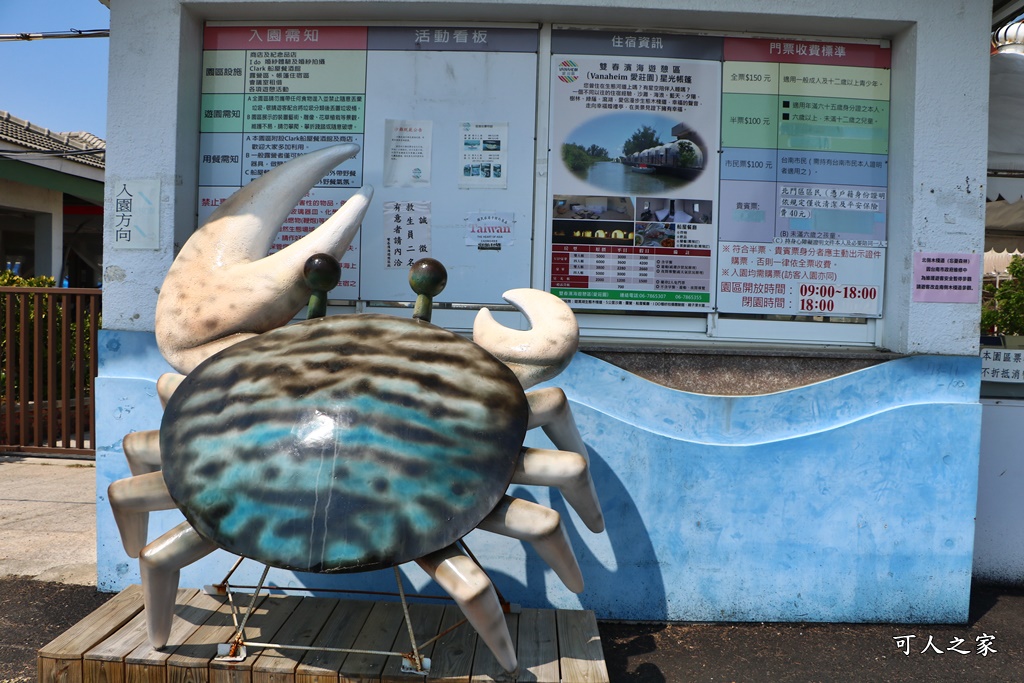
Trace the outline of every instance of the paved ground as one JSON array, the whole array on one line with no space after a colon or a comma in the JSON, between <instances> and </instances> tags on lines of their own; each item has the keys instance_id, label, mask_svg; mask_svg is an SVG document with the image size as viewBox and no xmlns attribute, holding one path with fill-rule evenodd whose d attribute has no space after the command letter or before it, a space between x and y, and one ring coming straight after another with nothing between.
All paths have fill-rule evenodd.
<instances>
[{"instance_id":1,"label":"paved ground","mask_svg":"<svg viewBox=\"0 0 1024 683\"><path fill-rule=\"evenodd\" d=\"M958 625L730 624L630 624L603 622L599 624L611 680L616 683L732 682L903 681L1024 682L1024 591L977 585L973 593L970 623ZM0 683L34 681L35 651L111 597L95 590L94 473L90 464L76 461L0 458Z\"/></svg>"},{"instance_id":2,"label":"paved ground","mask_svg":"<svg viewBox=\"0 0 1024 683\"><path fill-rule=\"evenodd\" d=\"M91 461L50 458L21 458L0 456L0 577L11 575L31 576L39 580L96 586L95 468Z\"/></svg>"}]
</instances>

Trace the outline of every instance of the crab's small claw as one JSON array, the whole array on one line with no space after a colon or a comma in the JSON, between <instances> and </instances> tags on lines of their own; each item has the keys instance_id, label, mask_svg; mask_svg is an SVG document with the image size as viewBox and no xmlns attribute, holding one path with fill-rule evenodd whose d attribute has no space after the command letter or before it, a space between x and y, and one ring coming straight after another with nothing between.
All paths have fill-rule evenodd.
<instances>
[{"instance_id":1,"label":"crab's small claw","mask_svg":"<svg viewBox=\"0 0 1024 683\"><path fill-rule=\"evenodd\" d=\"M502 297L526 316L532 328L525 331L510 329L497 322L487 308L482 308L474 320L473 340L511 368L525 389L555 376L568 366L578 346L579 332L575 317L568 305L556 296L541 290L523 288L506 291Z\"/></svg>"},{"instance_id":2,"label":"crab's small claw","mask_svg":"<svg viewBox=\"0 0 1024 683\"><path fill-rule=\"evenodd\" d=\"M302 276L304 263L309 256L323 252L340 259L355 236L372 197L372 188L364 188L312 233L274 254L266 256L280 227L298 201L330 170L359 153L359 146L345 143L293 158L233 194L185 244L166 275L157 303L155 333L162 354L175 369L186 374L212 354L241 340L286 324L308 301L310 290Z\"/></svg>"}]
</instances>

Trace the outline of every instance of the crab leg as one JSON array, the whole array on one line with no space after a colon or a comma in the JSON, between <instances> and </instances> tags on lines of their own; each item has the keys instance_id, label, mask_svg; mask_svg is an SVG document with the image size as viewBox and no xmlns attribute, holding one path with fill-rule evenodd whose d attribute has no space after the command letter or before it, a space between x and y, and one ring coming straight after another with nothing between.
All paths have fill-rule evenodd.
<instances>
[{"instance_id":1,"label":"crab leg","mask_svg":"<svg viewBox=\"0 0 1024 683\"><path fill-rule=\"evenodd\" d=\"M589 469L589 453L580 435L564 392L555 386L526 393L530 410L528 429L540 426L559 451L580 455L583 463L565 454L555 455L558 451L543 451L539 449L526 449L513 479L514 483L556 486L592 532L599 533L604 530L605 524L600 504ZM529 466L525 462L526 458L530 458Z\"/></svg>"},{"instance_id":2,"label":"crab leg","mask_svg":"<svg viewBox=\"0 0 1024 683\"><path fill-rule=\"evenodd\" d=\"M417 564L455 600L471 625L491 650L499 664L508 672L516 671L517 658L498 598L488 577L476 563L453 545L416 560Z\"/></svg>"},{"instance_id":3,"label":"crab leg","mask_svg":"<svg viewBox=\"0 0 1024 683\"><path fill-rule=\"evenodd\" d=\"M584 586L582 574L558 512L539 504L506 495L498 505L477 527L483 530L529 542L548 566L552 568L569 590L575 593L582 593Z\"/></svg>"},{"instance_id":4,"label":"crab leg","mask_svg":"<svg viewBox=\"0 0 1024 683\"><path fill-rule=\"evenodd\" d=\"M157 379L157 393L161 402L161 406L165 408L170 398L186 376L178 373L164 373Z\"/></svg>"},{"instance_id":5,"label":"crab leg","mask_svg":"<svg viewBox=\"0 0 1024 683\"><path fill-rule=\"evenodd\" d=\"M145 547L140 554L140 569L149 641L154 648L159 649L166 645L170 632L181 569L218 549L215 544L202 538L187 522L183 522Z\"/></svg>"},{"instance_id":6,"label":"crab leg","mask_svg":"<svg viewBox=\"0 0 1024 683\"><path fill-rule=\"evenodd\" d=\"M176 506L169 493L161 472L155 471L126 478L113 482L108 488L108 497L114 517L120 533L124 549L130 557L137 557L146 545L147 539L149 512L160 510L174 509ZM150 432L139 432L144 435Z\"/></svg>"},{"instance_id":7,"label":"crab leg","mask_svg":"<svg viewBox=\"0 0 1024 683\"><path fill-rule=\"evenodd\" d=\"M143 474L159 470L162 465L159 443L159 430L148 430L140 432L132 432L124 437L122 445L130 470L133 475ZM184 379L184 375L173 373L165 373L157 380L157 391L162 407L166 408L167 403L173 393Z\"/></svg>"},{"instance_id":8,"label":"crab leg","mask_svg":"<svg viewBox=\"0 0 1024 683\"><path fill-rule=\"evenodd\" d=\"M159 429L128 433L123 439L122 445L128 465L132 475L138 475L150 473L157 471L161 468L161 457L159 445Z\"/></svg>"}]
</instances>

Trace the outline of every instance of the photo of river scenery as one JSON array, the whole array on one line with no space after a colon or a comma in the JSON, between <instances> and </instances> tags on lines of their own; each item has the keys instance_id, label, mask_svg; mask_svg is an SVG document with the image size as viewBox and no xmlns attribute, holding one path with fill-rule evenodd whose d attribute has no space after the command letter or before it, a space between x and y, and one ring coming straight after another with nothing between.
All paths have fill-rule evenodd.
<instances>
[{"instance_id":1,"label":"photo of river scenery","mask_svg":"<svg viewBox=\"0 0 1024 683\"><path fill-rule=\"evenodd\" d=\"M687 184L701 173L701 169L688 169L686 173L675 175L635 172L632 166L618 161L600 161L593 164L580 173L574 173L579 178L595 186L611 191L635 195L659 195Z\"/></svg>"},{"instance_id":2,"label":"photo of river scenery","mask_svg":"<svg viewBox=\"0 0 1024 683\"><path fill-rule=\"evenodd\" d=\"M569 172L578 179L609 192L628 195L662 195L689 184L703 173L707 151L704 144L691 128L667 117L634 114L603 116L586 122L573 131L561 148L561 158Z\"/></svg>"}]
</instances>

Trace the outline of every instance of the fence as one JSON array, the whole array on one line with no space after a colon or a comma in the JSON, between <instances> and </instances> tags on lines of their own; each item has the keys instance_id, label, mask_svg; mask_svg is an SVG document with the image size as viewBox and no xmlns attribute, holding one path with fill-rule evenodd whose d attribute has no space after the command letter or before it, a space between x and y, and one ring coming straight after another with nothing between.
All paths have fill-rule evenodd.
<instances>
[{"instance_id":1,"label":"fence","mask_svg":"<svg viewBox=\"0 0 1024 683\"><path fill-rule=\"evenodd\" d=\"M0 320L3 326L0 336L0 451L91 456L95 455L93 390L97 369L97 353L95 336L100 326L100 289L17 287L0 287Z\"/></svg>"}]
</instances>

